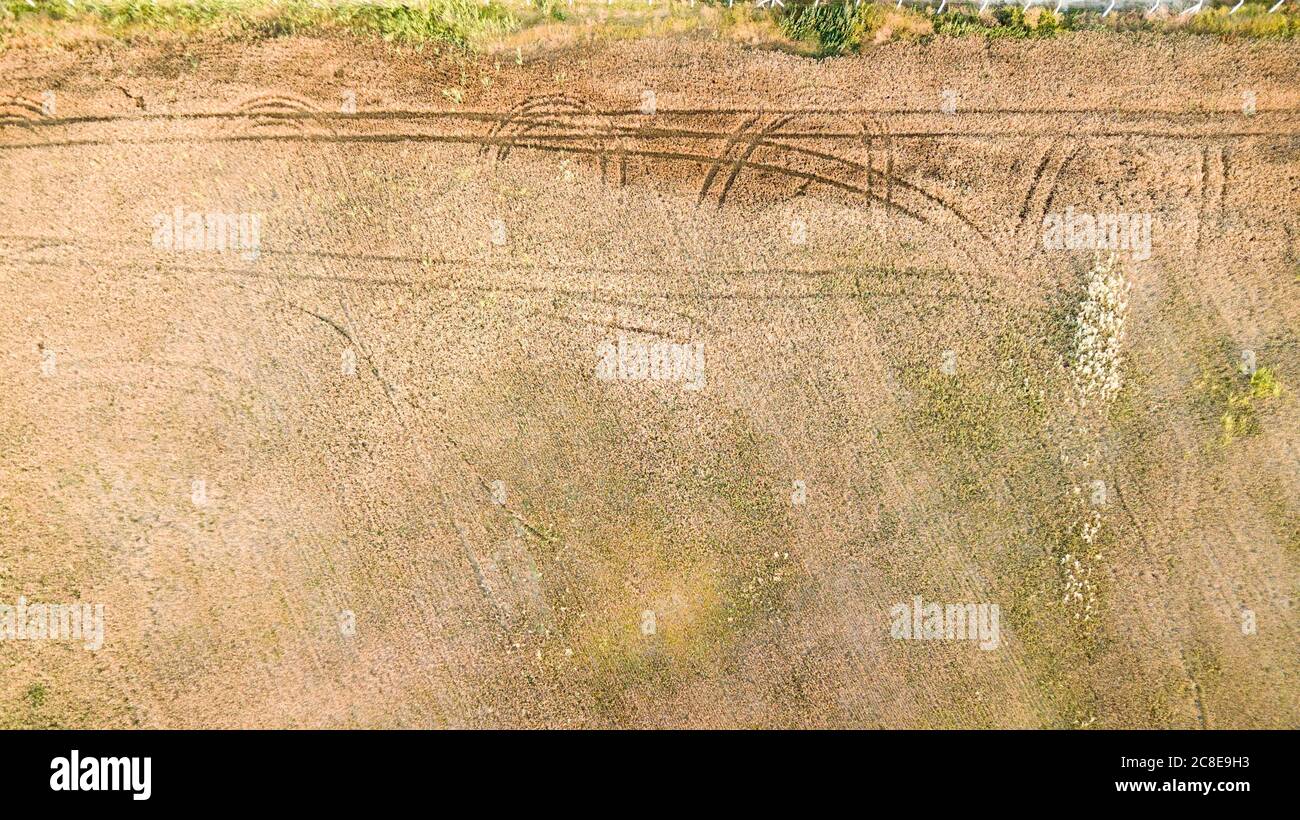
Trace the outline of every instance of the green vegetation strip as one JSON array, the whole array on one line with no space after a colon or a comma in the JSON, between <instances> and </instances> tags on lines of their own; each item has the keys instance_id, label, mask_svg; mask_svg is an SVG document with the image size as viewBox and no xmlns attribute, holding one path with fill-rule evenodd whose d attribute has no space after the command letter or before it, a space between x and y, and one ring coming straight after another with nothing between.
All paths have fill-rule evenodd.
<instances>
[{"instance_id":1,"label":"green vegetation strip","mask_svg":"<svg viewBox=\"0 0 1300 820\"><path fill-rule=\"evenodd\" d=\"M535 25L556 24L614 26L649 36L666 32L652 22L667 16L678 21L694 18L723 28L742 18L770 26L771 37L802 53L823 56L849 54L883 41L946 37L1023 38L1051 37L1070 31L1139 31L1250 38L1290 38L1300 32L1300 16L1291 5L1270 14L1267 2L1248 2L1230 17L1224 5L1192 15L1148 16L1137 10L1113 13L1104 18L1095 10L1068 10L1057 15L1048 9L1004 5L980 13L977 4L954 4L938 15L933 7L897 9L890 3L800 2L764 11L743 3L733 9L723 0L703 0L699 2L615 0L612 4L579 0L572 7L562 0L473 0L378 0L73 0L0 0L0 38L55 29L66 24L79 24L120 39L166 33L257 38L344 33L415 46L438 45L471 50Z\"/></svg>"},{"instance_id":2,"label":"green vegetation strip","mask_svg":"<svg viewBox=\"0 0 1300 820\"><path fill-rule=\"evenodd\" d=\"M64 0L0 0L0 29L16 27L18 23L53 21L97 24L112 35L125 36L156 31L187 33L213 32L235 36L270 37L341 32L379 37L386 41L410 45L439 44L468 48L481 40L510 33L519 28L519 20L495 0L485 4L476 0L421 0L409 3L313 2L306 0L194 0L183 2L176 0L79 0L73 7Z\"/></svg>"}]
</instances>

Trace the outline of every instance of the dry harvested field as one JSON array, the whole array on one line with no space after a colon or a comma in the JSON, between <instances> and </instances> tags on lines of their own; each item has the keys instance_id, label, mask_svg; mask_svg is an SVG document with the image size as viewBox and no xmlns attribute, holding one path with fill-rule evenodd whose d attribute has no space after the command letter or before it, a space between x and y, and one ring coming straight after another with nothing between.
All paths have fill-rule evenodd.
<instances>
[{"instance_id":1,"label":"dry harvested field","mask_svg":"<svg viewBox=\"0 0 1300 820\"><path fill-rule=\"evenodd\" d=\"M345 37L91 43L55 49L19 42L0 57L0 611L0 727L1300 727L1300 245L1300 43L1095 32L1054 39L941 38L881 45L824 61L721 39L673 36L452 55ZM103 641L36 639L32 604L102 604ZM1118 245L1071 243L1082 214L1120 227Z\"/></svg>"}]
</instances>

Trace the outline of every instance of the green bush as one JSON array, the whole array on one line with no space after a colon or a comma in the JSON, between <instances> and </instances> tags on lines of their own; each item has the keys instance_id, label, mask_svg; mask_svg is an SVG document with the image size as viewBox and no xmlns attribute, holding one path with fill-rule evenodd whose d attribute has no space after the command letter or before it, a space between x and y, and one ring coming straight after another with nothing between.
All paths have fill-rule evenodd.
<instances>
[{"instance_id":1,"label":"green bush","mask_svg":"<svg viewBox=\"0 0 1300 820\"><path fill-rule=\"evenodd\" d=\"M883 17L879 7L871 3L855 6L839 3L790 6L780 18L780 26L784 33L793 39L816 44L818 56L831 56L843 54L860 48L863 38L878 28Z\"/></svg>"}]
</instances>

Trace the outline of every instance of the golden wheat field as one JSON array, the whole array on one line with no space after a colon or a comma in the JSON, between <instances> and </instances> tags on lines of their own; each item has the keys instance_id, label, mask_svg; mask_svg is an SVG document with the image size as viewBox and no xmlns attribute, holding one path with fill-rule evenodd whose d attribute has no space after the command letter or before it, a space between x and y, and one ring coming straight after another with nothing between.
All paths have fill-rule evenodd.
<instances>
[{"instance_id":1,"label":"golden wheat field","mask_svg":"<svg viewBox=\"0 0 1300 820\"><path fill-rule=\"evenodd\" d=\"M20 31L0 51L0 727L448 727L1295 728L1300 725L1300 40L1074 30L1054 37L904 36L905 24L837 57L782 47L756 16L709 35L680 3L636 36L557 20L465 52L333 34L127 38L68 29Z\"/></svg>"}]
</instances>

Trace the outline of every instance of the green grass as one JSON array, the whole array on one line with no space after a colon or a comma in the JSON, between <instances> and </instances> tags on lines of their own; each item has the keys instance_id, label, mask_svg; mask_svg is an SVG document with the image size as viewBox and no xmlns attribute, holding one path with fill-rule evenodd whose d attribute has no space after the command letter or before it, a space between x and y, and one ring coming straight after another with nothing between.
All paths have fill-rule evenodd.
<instances>
[{"instance_id":1,"label":"green grass","mask_svg":"<svg viewBox=\"0 0 1300 820\"><path fill-rule=\"evenodd\" d=\"M1023 8L1016 6L1001 6L995 9L991 19L976 14L955 11L935 16L934 31L936 35L961 36L973 35L996 38L1016 38L1049 37L1067 28L1062 18L1045 9L1035 20L1027 20Z\"/></svg>"},{"instance_id":2,"label":"green grass","mask_svg":"<svg viewBox=\"0 0 1300 820\"><path fill-rule=\"evenodd\" d=\"M37 709L44 705L47 698L47 689L42 683L35 683L28 688L25 694L25 698L29 706L33 709Z\"/></svg>"},{"instance_id":3,"label":"green grass","mask_svg":"<svg viewBox=\"0 0 1300 820\"><path fill-rule=\"evenodd\" d=\"M837 3L825 5L791 6L780 19L781 30L792 39L814 44L818 56L838 55L860 48L865 37L878 29L883 21L883 15L876 5L850 6Z\"/></svg>"},{"instance_id":4,"label":"green grass","mask_svg":"<svg viewBox=\"0 0 1300 820\"><path fill-rule=\"evenodd\" d=\"M921 429L933 435L935 439L950 448L980 456L986 455L995 450L1001 441L999 425L1004 419L999 416L1002 409L992 393L970 377L961 375L945 375L933 368L914 367L903 370L903 376L908 386L916 391L921 400L917 404L915 421Z\"/></svg>"},{"instance_id":5,"label":"green grass","mask_svg":"<svg viewBox=\"0 0 1300 820\"><path fill-rule=\"evenodd\" d=\"M213 33L234 36L269 37L339 33L378 37L386 41L410 45L433 44L469 48L482 39L509 33L519 27L518 19L495 0L484 5L476 0L421 0L409 3L377 4L343 0L326 4L307 0L160 0L83 0L71 8L62 0L0 0L0 31L24 22L85 23L100 26L112 35L126 37L154 32Z\"/></svg>"},{"instance_id":6,"label":"green grass","mask_svg":"<svg viewBox=\"0 0 1300 820\"><path fill-rule=\"evenodd\" d=\"M1227 372L1225 366L1205 370L1198 385L1218 423L1221 443L1226 446L1239 439L1261 432L1260 413L1273 400L1282 395L1283 387L1273 368L1260 366L1250 375Z\"/></svg>"}]
</instances>

